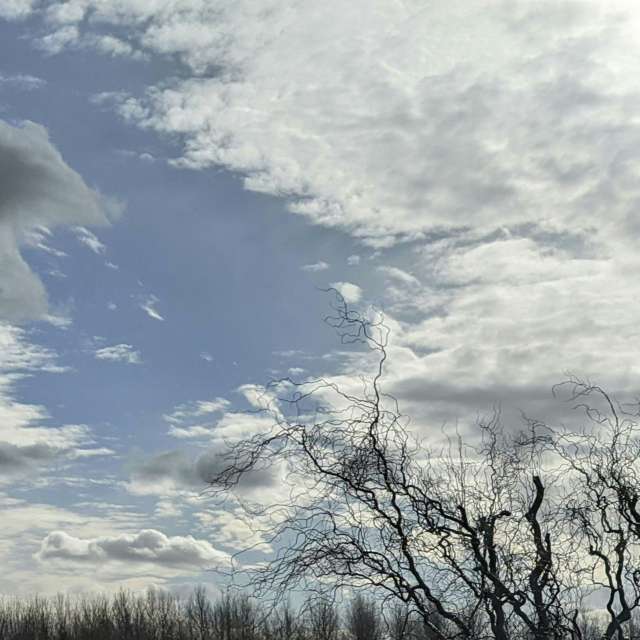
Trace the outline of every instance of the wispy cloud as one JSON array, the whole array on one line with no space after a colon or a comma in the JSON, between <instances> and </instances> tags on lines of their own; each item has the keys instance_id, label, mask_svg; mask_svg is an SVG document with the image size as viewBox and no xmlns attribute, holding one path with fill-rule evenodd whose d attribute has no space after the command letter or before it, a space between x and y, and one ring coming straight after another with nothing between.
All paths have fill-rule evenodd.
<instances>
[{"instance_id":1,"label":"wispy cloud","mask_svg":"<svg viewBox=\"0 0 640 640\"><path fill-rule=\"evenodd\" d=\"M319 261L311 264L307 264L301 267L302 271L313 272L318 272L323 271L329 269L329 264L323 261Z\"/></svg>"},{"instance_id":2,"label":"wispy cloud","mask_svg":"<svg viewBox=\"0 0 640 640\"><path fill-rule=\"evenodd\" d=\"M0 73L0 90L3 85L13 88L25 91L30 91L42 88L47 84L45 80L41 78L27 74L6 74Z\"/></svg>"},{"instance_id":3,"label":"wispy cloud","mask_svg":"<svg viewBox=\"0 0 640 640\"><path fill-rule=\"evenodd\" d=\"M152 319L160 321L164 321L165 319L159 312L156 307L156 306L160 301L158 297L154 295L148 295L140 302L139 307Z\"/></svg>"},{"instance_id":4,"label":"wispy cloud","mask_svg":"<svg viewBox=\"0 0 640 640\"><path fill-rule=\"evenodd\" d=\"M81 226L75 226L73 230L78 241L95 253L102 256L106 251L106 247L98 238L95 234L86 228Z\"/></svg>"},{"instance_id":5,"label":"wispy cloud","mask_svg":"<svg viewBox=\"0 0 640 640\"><path fill-rule=\"evenodd\" d=\"M95 351L94 355L96 359L117 362L121 362L131 364L142 364L142 358L140 352L131 345L123 343L101 348Z\"/></svg>"}]
</instances>

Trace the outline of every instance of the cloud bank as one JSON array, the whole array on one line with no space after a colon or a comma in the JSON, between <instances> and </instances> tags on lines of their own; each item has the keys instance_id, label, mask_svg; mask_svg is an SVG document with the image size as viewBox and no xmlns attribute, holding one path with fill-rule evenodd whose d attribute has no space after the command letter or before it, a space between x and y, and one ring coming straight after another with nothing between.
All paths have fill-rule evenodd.
<instances>
[{"instance_id":1,"label":"cloud bank","mask_svg":"<svg viewBox=\"0 0 640 640\"><path fill-rule=\"evenodd\" d=\"M181 77L167 78L137 95L100 94L94 104L115 108L127 121L184 142L175 164L200 169L219 166L243 176L246 188L284 198L290 211L314 224L336 228L371 246L397 249L404 240L413 242L401 261L380 265L386 288L382 297L394 327L391 387L409 398L417 412L431 410L436 389L448 408L431 412L431 417L450 416L453 405L468 407L478 398L537 397L568 370L591 376L614 388L634 392L639 371L634 350L640 318L634 302L640 265L635 245L638 229L640 146L640 82L635 74L640 14L634 2L511 3L474 0L439 2L366 0L288 3L278 0L148 2L144 1L48 2L42 12L41 34L57 47L97 46L97 36L108 34L123 41L122 53L167 56L182 61ZM190 425L175 435L204 437L206 425ZM161 318L153 303L142 306L153 319ZM367 298L354 289L352 300ZM364 293L374 290L362 281Z\"/></svg>"}]
</instances>

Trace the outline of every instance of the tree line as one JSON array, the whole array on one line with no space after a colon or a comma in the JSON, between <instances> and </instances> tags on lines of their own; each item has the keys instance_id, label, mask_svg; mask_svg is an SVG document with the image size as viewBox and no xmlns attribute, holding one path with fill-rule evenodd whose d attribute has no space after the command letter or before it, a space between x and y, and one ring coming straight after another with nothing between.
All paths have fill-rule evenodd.
<instances>
[{"instance_id":1,"label":"tree line","mask_svg":"<svg viewBox=\"0 0 640 640\"><path fill-rule=\"evenodd\" d=\"M437 636L412 615L409 606L395 605L383 610L378 602L358 593L339 606L335 602L313 598L295 608L287 601L274 609L268 609L243 593L231 593L210 601L203 587L197 586L186 599L166 591L152 589L142 595L122 590L111 597L101 596L73 598L61 595L52 598L36 597L30 599L8 598L0 599L0 639L5 640L434 640ZM582 610L580 623L585 640L598 640L605 629L596 618ZM635 614L627 625L627 637L631 640L640 640L640 618ZM433 613L439 629L446 634L449 624Z\"/></svg>"}]
</instances>

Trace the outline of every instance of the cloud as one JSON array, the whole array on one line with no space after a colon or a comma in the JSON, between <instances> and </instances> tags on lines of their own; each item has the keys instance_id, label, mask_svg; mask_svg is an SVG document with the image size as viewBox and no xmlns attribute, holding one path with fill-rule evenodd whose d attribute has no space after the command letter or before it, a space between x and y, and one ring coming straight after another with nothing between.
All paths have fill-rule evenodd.
<instances>
[{"instance_id":1,"label":"cloud","mask_svg":"<svg viewBox=\"0 0 640 640\"><path fill-rule=\"evenodd\" d=\"M35 466L50 462L59 454L59 451L44 443L25 446L17 446L4 442L0 442L0 475L9 475L18 472L22 472Z\"/></svg>"},{"instance_id":2,"label":"cloud","mask_svg":"<svg viewBox=\"0 0 640 640\"><path fill-rule=\"evenodd\" d=\"M140 352L134 349L132 345L122 343L115 345L101 348L95 351L94 355L96 359L117 362L121 362L131 364L141 364L142 360Z\"/></svg>"},{"instance_id":3,"label":"cloud","mask_svg":"<svg viewBox=\"0 0 640 640\"><path fill-rule=\"evenodd\" d=\"M67 165L49 140L46 129L28 121L18 128L0 120L0 318L13 321L44 317L48 309L45 288L20 254L20 246L27 243L31 231L38 228L52 229L57 226L78 224L103 225L107 223L108 203L85 184L80 176Z\"/></svg>"},{"instance_id":4,"label":"cloud","mask_svg":"<svg viewBox=\"0 0 640 640\"><path fill-rule=\"evenodd\" d=\"M361 258L359 255L355 254L353 255L348 256L347 260L347 264L350 266L356 266L360 264Z\"/></svg>"},{"instance_id":5,"label":"cloud","mask_svg":"<svg viewBox=\"0 0 640 640\"><path fill-rule=\"evenodd\" d=\"M17 20L25 18L29 16L33 10L36 0L3 0L0 4L0 18L8 20Z\"/></svg>"},{"instance_id":6,"label":"cloud","mask_svg":"<svg viewBox=\"0 0 640 640\"><path fill-rule=\"evenodd\" d=\"M49 34L43 37L36 43L37 47L47 54L54 55L59 53L69 46L75 45L78 42L80 33L78 28L74 25L69 25L60 28Z\"/></svg>"},{"instance_id":7,"label":"cloud","mask_svg":"<svg viewBox=\"0 0 640 640\"><path fill-rule=\"evenodd\" d=\"M229 558L227 554L215 549L208 541L195 539L191 536L168 536L154 529L145 529L135 534L122 534L111 536L102 536L88 539L75 537L63 531L53 531L44 538L36 557L40 562L57 561L98 564L109 562L147 564L190 570L210 568L226 564Z\"/></svg>"},{"instance_id":8,"label":"cloud","mask_svg":"<svg viewBox=\"0 0 640 640\"><path fill-rule=\"evenodd\" d=\"M0 73L0 89L5 86L25 91L30 91L42 88L47 84L44 79L27 74L6 74Z\"/></svg>"},{"instance_id":9,"label":"cloud","mask_svg":"<svg viewBox=\"0 0 640 640\"><path fill-rule=\"evenodd\" d=\"M66 3L51 3L51 36L58 43L93 35L71 31L92 23L116 33L126 28L128 38L149 53L178 55L193 73L191 78L162 83L143 98L123 97L120 112L145 127L184 137L185 145L180 164L201 168L217 164L245 175L246 188L292 198L291 210L319 224L343 228L380 246L440 229L491 230L497 226L550 221L568 227L581 221L585 206L619 220L630 214L634 193L633 169L638 127L627 111L639 94L629 51L637 51L638 12L629 3L610 10L594 0L572 3L570 7L547 1L524 6L476 1L424 4L331 0L314 9L275 0L203 3L191 0L172 6L126 0L112 7L96 0L89 0L69 13Z\"/></svg>"},{"instance_id":10,"label":"cloud","mask_svg":"<svg viewBox=\"0 0 640 640\"><path fill-rule=\"evenodd\" d=\"M358 303L362 297L362 290L359 286L349 282L335 282L331 283L331 287L337 290L347 303Z\"/></svg>"},{"instance_id":11,"label":"cloud","mask_svg":"<svg viewBox=\"0 0 640 640\"><path fill-rule=\"evenodd\" d=\"M155 320L164 321L164 317L157 311L156 306L159 302L159 298L154 295L147 296L140 302L139 307L151 318Z\"/></svg>"},{"instance_id":12,"label":"cloud","mask_svg":"<svg viewBox=\"0 0 640 640\"><path fill-rule=\"evenodd\" d=\"M37 466L43 466L58 460L71 460L90 455L104 455L112 452L96 446L89 428L83 425L44 426L51 420L47 411L43 406L22 402L16 398L16 382L25 376L60 373L64 371L57 363L55 353L30 342L24 329L0 323L0 476L4 477L24 474Z\"/></svg>"},{"instance_id":13,"label":"cloud","mask_svg":"<svg viewBox=\"0 0 640 640\"><path fill-rule=\"evenodd\" d=\"M220 437L221 432L218 426L221 421L219 416L215 421L212 417L217 414L222 414L229 408L230 404L226 399L218 397L213 400L205 401L198 401L180 405L171 413L163 416L165 420L170 424L169 435L182 439L203 439L210 440ZM202 425L203 417L207 422Z\"/></svg>"},{"instance_id":14,"label":"cloud","mask_svg":"<svg viewBox=\"0 0 640 640\"><path fill-rule=\"evenodd\" d=\"M218 397L211 400L203 400L182 404L176 407L171 413L164 416L164 419L171 424L183 424L194 418L199 418L213 414L219 413L225 411L230 405L229 401L224 398Z\"/></svg>"},{"instance_id":15,"label":"cloud","mask_svg":"<svg viewBox=\"0 0 640 640\"><path fill-rule=\"evenodd\" d=\"M411 274L399 268L391 266L380 266L376 268L380 273L384 274L388 279L393 280L405 286L419 286L420 284L419 280Z\"/></svg>"},{"instance_id":16,"label":"cloud","mask_svg":"<svg viewBox=\"0 0 640 640\"><path fill-rule=\"evenodd\" d=\"M428 402L419 403L419 383L450 398L512 397L519 402L529 392L535 405L542 391L570 369L633 393L639 373L634 350L640 318L636 309L638 261L637 254L640 148L640 82L635 71L640 13L634 3L571 2L487 3L480 0L390 3L383 0L332 0L314 5L272 1L150 3L129 0L113 3L90 0L81 4L51 3L44 29L50 34L74 26L80 39L98 23L101 32L126 33L126 40L150 55L177 56L185 65L181 77L166 79L139 95L103 94L100 99L136 125L184 141L176 165L200 169L217 165L244 176L246 188L285 198L291 211L314 224L336 228L372 246L405 252L397 264L375 272L394 333L388 380L393 390L413 389L406 399L417 413L428 415Z\"/></svg>"},{"instance_id":17,"label":"cloud","mask_svg":"<svg viewBox=\"0 0 640 640\"><path fill-rule=\"evenodd\" d=\"M217 448L194 457L182 450L168 451L148 458L133 465L128 490L135 495L159 495L165 497L179 491L200 492L206 489L211 479L224 468L227 464ZM245 476L238 487L238 492L243 495L264 496L280 484L278 471L273 469L254 470Z\"/></svg>"},{"instance_id":18,"label":"cloud","mask_svg":"<svg viewBox=\"0 0 640 640\"><path fill-rule=\"evenodd\" d=\"M73 230L79 242L87 247L96 254L100 255L106 253L106 246L98 239L96 235L84 227L80 226L75 226Z\"/></svg>"},{"instance_id":19,"label":"cloud","mask_svg":"<svg viewBox=\"0 0 640 640\"><path fill-rule=\"evenodd\" d=\"M312 272L318 272L326 270L329 268L329 264L323 261L321 261L314 263L305 265L301 267L303 271Z\"/></svg>"}]
</instances>

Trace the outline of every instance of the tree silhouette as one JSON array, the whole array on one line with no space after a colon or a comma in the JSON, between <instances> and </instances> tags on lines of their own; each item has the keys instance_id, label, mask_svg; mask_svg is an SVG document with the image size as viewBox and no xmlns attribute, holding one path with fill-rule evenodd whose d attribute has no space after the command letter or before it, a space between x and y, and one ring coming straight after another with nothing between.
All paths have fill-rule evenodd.
<instances>
[{"instance_id":1,"label":"tree silhouette","mask_svg":"<svg viewBox=\"0 0 640 640\"><path fill-rule=\"evenodd\" d=\"M273 418L270 430L229 444L221 471L210 480L215 492L230 492L250 473L272 467L282 468L287 480L288 498L270 507L246 505L277 550L270 561L250 572L250 585L261 597L277 597L298 588L324 597L340 592L366 590L384 610L392 603L405 607L409 618L419 620L425 637L440 639L476 638L553 640L584 637L580 617L582 603L589 594L605 599L609 620L602 637L623 639L623 627L639 604L640 568L637 545L640 540L637 475L638 429L631 417L620 419L620 410L602 390L573 379L568 382L576 408L585 410L589 425L576 435L528 419L517 433L502 427L499 412L478 423L478 439L471 444L457 439L436 455L413 437L394 397L382 390L389 332L379 313L365 316L351 310L337 293L333 313L325 320L336 329L343 343L364 346L376 359L372 378L361 379L359 392L342 388L334 380L322 378L299 383L283 378L266 387L262 409ZM606 405L601 410L587 401L596 397Z\"/></svg>"}]
</instances>

